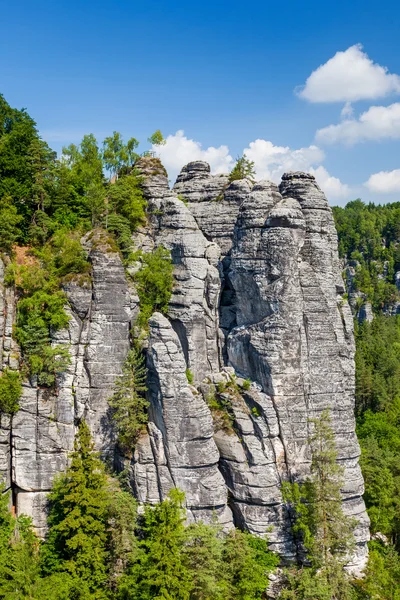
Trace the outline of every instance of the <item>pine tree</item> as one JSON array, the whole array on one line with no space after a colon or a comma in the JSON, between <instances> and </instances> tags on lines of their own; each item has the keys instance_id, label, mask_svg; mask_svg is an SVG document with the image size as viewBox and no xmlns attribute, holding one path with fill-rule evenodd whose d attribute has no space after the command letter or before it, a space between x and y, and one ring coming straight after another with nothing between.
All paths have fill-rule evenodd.
<instances>
[{"instance_id":1,"label":"pine tree","mask_svg":"<svg viewBox=\"0 0 400 600\"><path fill-rule=\"evenodd\" d=\"M0 599L9 600L21 600L35 598L34 593L39 577L39 567L38 556L39 542L32 529L31 520L23 515L14 519L9 509L9 493L4 492L4 483L0 487Z\"/></svg>"},{"instance_id":2,"label":"pine tree","mask_svg":"<svg viewBox=\"0 0 400 600\"><path fill-rule=\"evenodd\" d=\"M147 421L147 412L148 402L142 394L147 390L146 383L146 369L144 365L144 360L139 351L131 350L128 355L123 367L123 374L115 381L115 391L109 402L112 412L112 419L115 425L118 437L118 441L122 449L127 453L131 453L139 435Z\"/></svg>"},{"instance_id":3,"label":"pine tree","mask_svg":"<svg viewBox=\"0 0 400 600\"><path fill-rule=\"evenodd\" d=\"M229 175L229 182L233 181L247 178L252 182L254 182L256 173L255 172L255 166L254 162L247 159L245 153L242 157L238 157L237 161L233 169Z\"/></svg>"},{"instance_id":4,"label":"pine tree","mask_svg":"<svg viewBox=\"0 0 400 600\"><path fill-rule=\"evenodd\" d=\"M87 584L93 598L100 599L107 597L108 554L107 545L108 495L106 476L103 465L94 451L94 446L87 423L82 420L79 426L72 455L71 464L66 473L57 479L50 494L49 532L43 550L42 564L44 573L66 572Z\"/></svg>"},{"instance_id":5,"label":"pine tree","mask_svg":"<svg viewBox=\"0 0 400 600\"><path fill-rule=\"evenodd\" d=\"M223 560L225 585L224 600L253 600L264 597L269 582L268 575L277 565L279 561L275 555L268 550L266 540L236 529L227 536L224 543Z\"/></svg>"},{"instance_id":6,"label":"pine tree","mask_svg":"<svg viewBox=\"0 0 400 600\"><path fill-rule=\"evenodd\" d=\"M185 495L177 489L171 491L167 499L154 507L148 506L145 509L140 529L143 538L140 543L140 554L138 560L128 575L124 577L119 590L119 600L189 600L192 584L188 567L185 565L182 548L185 537L183 500Z\"/></svg>"},{"instance_id":7,"label":"pine tree","mask_svg":"<svg viewBox=\"0 0 400 600\"><path fill-rule=\"evenodd\" d=\"M319 418L309 420L313 427L313 432L309 439L312 454L311 477L302 485L285 485L284 490L284 497L295 517L294 532L299 542L303 544L307 552L307 560L300 556L301 562L310 564L310 569L303 568L289 576L289 591L283 593L281 598L314 598L309 593L315 594L318 588L319 597L345 600L351 596L349 579L344 569L354 549L355 544L353 531L355 526L355 521L344 514L342 505L341 488L343 484L344 469L337 462L337 453L334 435L331 425L330 411L324 410ZM290 589L298 591L296 596L290 596ZM310 585L315 590L310 592Z\"/></svg>"},{"instance_id":8,"label":"pine tree","mask_svg":"<svg viewBox=\"0 0 400 600\"><path fill-rule=\"evenodd\" d=\"M226 586L222 578L223 568L223 554L224 542L221 530L221 526L216 525L207 525L200 522L198 523L189 525L186 529L184 547L183 546L184 561L192 576L192 584L190 596L191 600L226 600L225 594Z\"/></svg>"}]
</instances>

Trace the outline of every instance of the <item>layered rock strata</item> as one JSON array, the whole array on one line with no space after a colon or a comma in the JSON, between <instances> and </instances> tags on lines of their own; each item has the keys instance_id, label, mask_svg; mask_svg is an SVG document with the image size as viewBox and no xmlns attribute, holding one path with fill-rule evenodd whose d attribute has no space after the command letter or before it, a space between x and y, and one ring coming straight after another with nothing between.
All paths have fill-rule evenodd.
<instances>
[{"instance_id":1,"label":"layered rock strata","mask_svg":"<svg viewBox=\"0 0 400 600\"><path fill-rule=\"evenodd\" d=\"M185 491L189 520L211 520L215 514L226 530L235 524L259 535L267 535L272 548L290 560L296 552L281 492L282 480L302 480L310 471L309 419L330 408L341 465L345 467L344 510L357 518L357 551L351 566L355 571L365 564L368 521L362 499L363 483L358 463L359 449L354 430L354 344L351 313L346 302L337 251L337 239L329 204L311 174L285 173L280 186L268 181L229 181L227 176L211 176L208 164L198 161L185 166L171 192L165 171L156 158L142 158L139 163L148 205L149 225L135 233L134 244L144 252L161 245L170 250L174 269L174 285L167 315L155 313L150 320L147 348L149 423L125 464L129 468L132 487L140 502L160 502L174 486ZM71 366L58 382L57 395L47 393L32 382L25 384L20 411L12 418L1 414L0 467L13 491L17 511L31 514L40 533L45 529L45 499L55 473L66 467L77 422L83 416L89 421L97 446L104 456L113 456L115 440L108 416L108 400L129 348L130 329L138 312L138 297L130 278L126 276L120 258L105 242L100 231L84 239L92 265L92 281L85 286L72 282L65 286L71 318L68 329L58 333L54 341L70 346ZM18 367L18 358L11 335L15 304L12 289L3 288L0 318L3 348L3 366ZM187 370L193 375L193 385L188 383Z\"/></svg>"}]
</instances>

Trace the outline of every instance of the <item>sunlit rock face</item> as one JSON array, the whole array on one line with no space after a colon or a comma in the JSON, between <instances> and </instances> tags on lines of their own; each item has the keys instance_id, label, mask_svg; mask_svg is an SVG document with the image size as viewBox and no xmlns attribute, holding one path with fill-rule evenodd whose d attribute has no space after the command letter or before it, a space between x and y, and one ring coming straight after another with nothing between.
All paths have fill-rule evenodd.
<instances>
[{"instance_id":1,"label":"sunlit rock face","mask_svg":"<svg viewBox=\"0 0 400 600\"><path fill-rule=\"evenodd\" d=\"M271 547L289 561L297 554L281 492L282 480L302 480L310 472L309 419L330 408L340 462L345 467L344 510L357 518L357 549L350 566L356 573L364 566L367 554L368 520L362 498L363 486L354 421L354 344L352 318L344 293L333 217L326 199L312 175L297 172L285 173L279 186L269 181L229 180L227 175L211 175L209 164L199 161L185 165L171 191L165 170L158 159L145 157L138 164L148 205L148 223L134 234L133 245L145 253L160 245L170 250L174 269L174 284L167 314L154 313L149 322L149 333L145 348L148 377L149 424L129 456L122 457L116 452L115 437L110 420L108 402L130 346L130 334L139 310L139 298L118 254L102 243L100 233L89 234L83 241L92 265L91 282L70 282L65 288L71 318L67 330L58 332L53 341L69 346L72 364L58 380L56 394L36 387L35 380L25 384L20 411L12 417L1 415L0 444L0 469L12 491L17 512L30 513L41 536L46 529L46 494L56 473L66 469L77 424L83 416L92 429L96 446L105 458L128 469L133 492L141 503L162 501L173 486L185 491L188 521L212 521L216 516L226 531L236 525L262 536L267 534ZM0 286L0 326L3 367L18 368L18 349L11 337L16 301L11 289ZM215 394L230 404L228 422L215 409ZM188 383L188 368L194 379ZM5 273L1 262L0 277Z\"/></svg>"}]
</instances>

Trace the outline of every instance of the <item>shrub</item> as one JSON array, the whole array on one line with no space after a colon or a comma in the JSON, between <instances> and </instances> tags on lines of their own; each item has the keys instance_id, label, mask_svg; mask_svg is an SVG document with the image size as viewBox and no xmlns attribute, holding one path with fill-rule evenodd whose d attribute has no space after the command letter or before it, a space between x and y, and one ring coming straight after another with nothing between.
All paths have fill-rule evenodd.
<instances>
[{"instance_id":1,"label":"shrub","mask_svg":"<svg viewBox=\"0 0 400 600\"><path fill-rule=\"evenodd\" d=\"M154 311L167 312L170 299L172 294L173 278L173 266L171 260L170 252L161 246L150 253L143 255L142 260L142 265L138 272L134 276L140 301L140 313L138 319L138 325L142 327L146 326L148 320Z\"/></svg>"},{"instance_id":2,"label":"shrub","mask_svg":"<svg viewBox=\"0 0 400 600\"><path fill-rule=\"evenodd\" d=\"M12 203L12 199L8 197L4 197L0 202L0 251L11 252L12 247L21 233L19 227L18 227L22 220L22 216L19 215L16 207Z\"/></svg>"},{"instance_id":3,"label":"shrub","mask_svg":"<svg viewBox=\"0 0 400 600\"><path fill-rule=\"evenodd\" d=\"M4 413L13 414L19 410L19 402L22 392L22 388L20 375L18 371L14 371L6 367L0 377L0 413Z\"/></svg>"},{"instance_id":4,"label":"shrub","mask_svg":"<svg viewBox=\"0 0 400 600\"><path fill-rule=\"evenodd\" d=\"M245 379L243 383L242 388L246 391L250 389L251 385L251 380L249 379Z\"/></svg>"},{"instance_id":5,"label":"shrub","mask_svg":"<svg viewBox=\"0 0 400 600\"><path fill-rule=\"evenodd\" d=\"M188 367L186 370L186 376L188 383L192 385L194 382L194 376L192 372Z\"/></svg>"},{"instance_id":6,"label":"shrub","mask_svg":"<svg viewBox=\"0 0 400 600\"><path fill-rule=\"evenodd\" d=\"M117 433L119 444L124 451L130 453L134 446L140 433L143 429L148 419L147 411L148 403L143 394L147 389L146 384L146 370L143 357L141 353L132 349L128 354L124 364L122 375L116 379L114 394L109 401L110 406L112 410L111 414Z\"/></svg>"}]
</instances>

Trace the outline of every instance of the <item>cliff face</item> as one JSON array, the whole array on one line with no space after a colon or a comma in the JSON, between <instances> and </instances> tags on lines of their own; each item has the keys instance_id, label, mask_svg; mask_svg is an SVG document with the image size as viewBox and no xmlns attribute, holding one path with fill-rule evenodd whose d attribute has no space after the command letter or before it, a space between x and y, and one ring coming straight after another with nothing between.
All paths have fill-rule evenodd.
<instances>
[{"instance_id":1,"label":"cliff face","mask_svg":"<svg viewBox=\"0 0 400 600\"><path fill-rule=\"evenodd\" d=\"M358 464L359 448L354 429L354 345L351 313L345 300L337 251L337 238L329 205L312 175L291 172L283 176L280 187L266 180L252 185L247 179L228 184L227 176L211 176L207 163L194 162L183 168L171 192L163 170L143 158L141 164L151 223L134 237L136 246L146 249L161 245L172 251L175 282L167 316L155 313L150 320L147 360L150 409L147 431L141 436L131 459L124 458L135 494L141 502L157 502L165 498L172 486L185 490L189 520L211 520L215 514L227 530L236 524L262 536L267 533L273 549L289 559L296 553L280 491L282 480L290 477L302 480L309 470L308 419L330 407L341 462L345 468L344 507L360 521L356 531L358 545L352 568L359 569L365 564L368 522L362 497L363 481ZM1 415L0 468L13 490L16 511L31 514L40 534L45 528L45 498L55 474L64 469L72 446L76 420L85 415L102 455L114 456L114 437L108 418L108 400L129 348L129 331L138 313L138 298L124 271L120 258L92 236L85 240L93 270L92 285L85 287L70 283L66 288L71 318L68 329L58 333L57 342L69 345L73 363L59 381L56 396L26 383L19 412L12 418ZM1 325L4 365L18 367L11 334L16 302L10 289L2 289ZM219 408L219 401L230 407L228 423ZM190 368L195 384L189 385L185 372Z\"/></svg>"}]
</instances>

